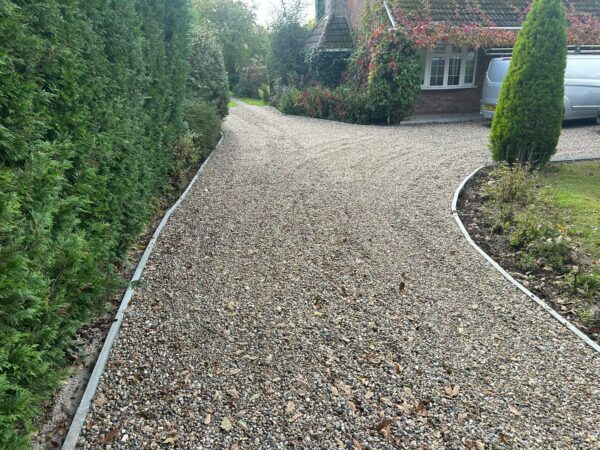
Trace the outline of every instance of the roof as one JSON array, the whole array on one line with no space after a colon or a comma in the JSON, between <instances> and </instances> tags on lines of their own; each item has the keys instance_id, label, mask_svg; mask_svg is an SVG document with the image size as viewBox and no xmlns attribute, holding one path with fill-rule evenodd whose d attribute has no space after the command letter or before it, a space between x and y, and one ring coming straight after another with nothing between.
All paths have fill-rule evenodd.
<instances>
[{"instance_id":1,"label":"roof","mask_svg":"<svg viewBox=\"0 0 600 450\"><path fill-rule=\"evenodd\" d=\"M347 51L353 49L353 42L351 30L346 16L331 15L326 16L321 19L308 37L305 47L310 50L331 51Z\"/></svg>"},{"instance_id":2,"label":"roof","mask_svg":"<svg viewBox=\"0 0 600 450\"><path fill-rule=\"evenodd\" d=\"M506 27L520 27L525 17L525 13L531 1L527 0L394 0L394 5L400 12L408 15L415 14L419 16L428 15L435 22L447 22L457 25L476 23L487 26ZM573 7L577 13L590 14L600 18L600 0L566 0L567 7Z\"/></svg>"}]
</instances>

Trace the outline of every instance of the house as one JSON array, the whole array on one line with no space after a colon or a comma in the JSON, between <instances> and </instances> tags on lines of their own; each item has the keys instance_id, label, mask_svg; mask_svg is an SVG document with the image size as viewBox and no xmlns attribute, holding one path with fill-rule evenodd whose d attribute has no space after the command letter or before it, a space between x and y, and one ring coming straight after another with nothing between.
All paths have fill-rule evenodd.
<instances>
[{"instance_id":1,"label":"house","mask_svg":"<svg viewBox=\"0 0 600 450\"><path fill-rule=\"evenodd\" d=\"M475 113L479 111L485 73L495 50L501 48L509 51L526 16L532 0L327 0L325 16L320 20L309 39L309 48L320 51L330 51L335 47L328 44L343 39L346 45L351 36L351 29L358 29L360 20L368 5L381 8L387 18L390 27L403 27L420 51L423 73L421 92L414 114L460 114ZM600 44L600 0L565 0L571 29L569 35L571 44Z\"/></svg>"}]
</instances>

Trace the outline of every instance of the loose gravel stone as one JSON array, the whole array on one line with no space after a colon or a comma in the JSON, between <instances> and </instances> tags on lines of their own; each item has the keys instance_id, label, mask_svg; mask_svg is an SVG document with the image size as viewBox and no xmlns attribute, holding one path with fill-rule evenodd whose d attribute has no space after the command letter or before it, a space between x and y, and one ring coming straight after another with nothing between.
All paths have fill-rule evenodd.
<instances>
[{"instance_id":1,"label":"loose gravel stone","mask_svg":"<svg viewBox=\"0 0 600 450\"><path fill-rule=\"evenodd\" d=\"M391 127L367 127L284 116L272 109L239 105L225 122L225 141L163 232L130 307L80 440L81 448L279 449L498 448L600 448L600 357L516 289L471 249L455 224L450 207L455 188L467 174L486 161L489 129L478 124L449 124ZM600 154L598 126L570 126L563 131L559 156Z\"/></svg>"}]
</instances>

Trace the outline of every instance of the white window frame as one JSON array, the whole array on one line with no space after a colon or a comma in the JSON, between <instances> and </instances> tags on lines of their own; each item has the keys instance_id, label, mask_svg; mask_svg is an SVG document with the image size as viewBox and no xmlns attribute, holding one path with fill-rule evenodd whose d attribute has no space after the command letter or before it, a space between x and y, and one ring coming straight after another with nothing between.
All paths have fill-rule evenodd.
<instances>
[{"instance_id":1,"label":"white window frame","mask_svg":"<svg viewBox=\"0 0 600 450\"><path fill-rule=\"evenodd\" d=\"M467 64L467 57L469 50L474 50L464 45L461 50L461 62L460 79L458 85L448 85L448 80L450 64L450 58L454 55L453 51L454 45L446 45L445 52L445 61L443 85L437 86L430 85L431 77L431 73L432 59L434 55L434 48L426 48L424 78L421 89L426 90L441 90L473 88L476 87L475 82L478 60L478 53L475 49L475 61L473 72L473 82L469 83L465 83L466 70Z\"/></svg>"}]
</instances>

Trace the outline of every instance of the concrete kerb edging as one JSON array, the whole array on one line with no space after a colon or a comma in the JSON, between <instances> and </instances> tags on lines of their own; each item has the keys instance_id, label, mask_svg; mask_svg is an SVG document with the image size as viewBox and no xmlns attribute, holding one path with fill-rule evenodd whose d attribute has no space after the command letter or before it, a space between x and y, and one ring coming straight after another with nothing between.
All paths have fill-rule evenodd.
<instances>
[{"instance_id":1,"label":"concrete kerb edging","mask_svg":"<svg viewBox=\"0 0 600 450\"><path fill-rule=\"evenodd\" d=\"M165 214L155 231L145 250L131 279L129 286L126 291L98 358L68 432L62 446L62 450L75 450L93 398L97 390L101 376L104 370L112 349L115 343L127 309L134 293L134 284L139 280L157 242L165 226L173 213L187 196L193 187L198 178L223 142L224 136L221 132L221 137L215 148L203 163L183 193L176 202Z\"/></svg>"},{"instance_id":2,"label":"concrete kerb edging","mask_svg":"<svg viewBox=\"0 0 600 450\"><path fill-rule=\"evenodd\" d=\"M471 179L481 170L491 165L484 165L477 169L464 179L456 191L453 199L452 208L453 215L459 227L469 244L511 283L537 304L545 310L554 318L566 327L578 338L598 353L600 353L600 346L545 302L516 280L479 246L475 242L471 237L465 227L458 213L458 202L464 188ZM600 157L584 157L580 158L553 160L552 162L565 162L588 161L600 160Z\"/></svg>"}]
</instances>

